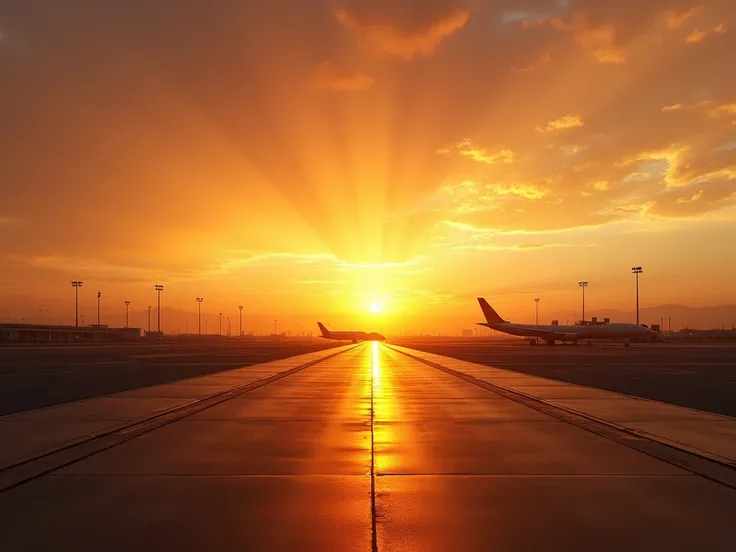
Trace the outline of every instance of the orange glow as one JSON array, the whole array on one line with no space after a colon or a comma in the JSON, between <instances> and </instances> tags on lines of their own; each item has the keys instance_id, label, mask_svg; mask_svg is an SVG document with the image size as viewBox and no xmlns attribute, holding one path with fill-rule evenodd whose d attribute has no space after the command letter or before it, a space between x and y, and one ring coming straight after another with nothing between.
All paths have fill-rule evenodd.
<instances>
[{"instance_id":1,"label":"orange glow","mask_svg":"<svg viewBox=\"0 0 736 552\"><path fill-rule=\"evenodd\" d=\"M212 3L203 27L201 10L189 5L178 7L175 25L136 5L61 9L54 26L28 8L0 20L0 103L3 197L0 207L0 255L3 297L0 320L73 323L74 303L68 282L81 279L80 312L90 322L96 319L96 291L102 292L102 323L123 325L123 301L130 300L130 325L145 328L156 282L164 285L162 326L165 332L193 330L200 296L203 328L216 329L219 311L236 321L243 304L243 331L268 335L274 332L317 334L317 319L337 329L362 329L388 335L424 333L454 335L480 321L475 296L487 296L511 321L534 322L534 297L541 297L540 321L570 319L579 308L578 279L590 280L589 311L614 310L617 321L631 321L635 307L629 266L643 264L642 307L678 304L700 307L734 304L736 257L722 253L736 236L736 83L722 77L731 70L736 4L705 0L686 6L660 2L588 2L583 12L572 2L545 2L533 11L523 2L313 0L289 3L288 11L271 2ZM699 326L731 325L734 317L709 314ZM131 46L127 21L138 21L135 47Z\"/></svg>"}]
</instances>

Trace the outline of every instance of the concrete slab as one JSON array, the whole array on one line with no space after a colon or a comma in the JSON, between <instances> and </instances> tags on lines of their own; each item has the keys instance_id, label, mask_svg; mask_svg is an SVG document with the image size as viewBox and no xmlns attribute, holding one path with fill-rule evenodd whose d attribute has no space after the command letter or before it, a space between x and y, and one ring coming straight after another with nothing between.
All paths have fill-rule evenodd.
<instances>
[{"instance_id":1,"label":"concrete slab","mask_svg":"<svg viewBox=\"0 0 736 552\"><path fill-rule=\"evenodd\" d=\"M536 422L449 423L433 421L422 422L375 422L374 431L376 465L378 474L635 474L683 474L681 470L603 438L565 423L556 421Z\"/></svg>"},{"instance_id":2,"label":"concrete slab","mask_svg":"<svg viewBox=\"0 0 736 552\"><path fill-rule=\"evenodd\" d=\"M180 384L175 383L144 388L130 392L126 392L126 398L132 397L137 398L182 398L195 399L214 395L228 390L236 385L228 382L218 384L182 383Z\"/></svg>"},{"instance_id":3,"label":"concrete slab","mask_svg":"<svg viewBox=\"0 0 736 552\"><path fill-rule=\"evenodd\" d=\"M196 414L187 419L191 421L272 421L293 422L324 421L340 407L342 396L337 394L316 402L311 402L308 406L303 398L283 397L253 397L247 396L232 400ZM352 407L341 419L347 422L352 421L367 421L370 417L370 397L366 396L354 402Z\"/></svg>"},{"instance_id":4,"label":"concrete slab","mask_svg":"<svg viewBox=\"0 0 736 552\"><path fill-rule=\"evenodd\" d=\"M142 419L181 405L191 402L192 398L137 398L118 395L114 397L104 397L27 413L9 418L27 422L50 423L89 421L113 421L124 422Z\"/></svg>"},{"instance_id":5,"label":"concrete slab","mask_svg":"<svg viewBox=\"0 0 736 552\"><path fill-rule=\"evenodd\" d=\"M697 421L657 422L633 422L627 423L627 427L670 440L715 455L732 462L736 461L736 420L730 421L707 422Z\"/></svg>"},{"instance_id":6,"label":"concrete slab","mask_svg":"<svg viewBox=\"0 0 736 552\"><path fill-rule=\"evenodd\" d=\"M234 422L228 421L206 422L180 421L147 434L66 468L60 473L73 474L226 474L259 475L322 474L363 475L370 472L370 426L365 422L342 423L330 425L320 422Z\"/></svg>"},{"instance_id":7,"label":"concrete slab","mask_svg":"<svg viewBox=\"0 0 736 552\"><path fill-rule=\"evenodd\" d=\"M736 419L725 416L633 397L600 389L571 384L557 380L528 375L400 347L395 347L410 354L475 377L490 384L517 391L563 408L570 409L631 430L641 430L646 427L651 438L663 442L679 442L687 449L699 449L714 457L720 457L730 462L736 462L734 451L736 440L736 423ZM686 429L690 423L699 423L696 431ZM679 431L670 422L675 422L684 429Z\"/></svg>"},{"instance_id":8,"label":"concrete slab","mask_svg":"<svg viewBox=\"0 0 736 552\"><path fill-rule=\"evenodd\" d=\"M111 552L182 550L241 551L246 550L316 552L349 550L358 552L371 550L371 498L369 477L296 477L150 476L145 477L53 476L38 480L0 495L3 551L12 552L104 550Z\"/></svg>"},{"instance_id":9,"label":"concrete slab","mask_svg":"<svg viewBox=\"0 0 736 552\"><path fill-rule=\"evenodd\" d=\"M112 430L118 427L152 417L170 409L179 407L251 382L283 370L331 355L349 346L335 349L324 350L270 362L268 367L256 366L245 368L243 372L237 371L213 374L172 383L118 393L113 395L64 404L0 418L0 423L18 422L26 425L5 426L5 433L13 433L27 427L28 435L5 441L0 453L0 465L6 465L16 459L43 452L83 438L93 431Z\"/></svg>"},{"instance_id":10,"label":"concrete slab","mask_svg":"<svg viewBox=\"0 0 736 552\"><path fill-rule=\"evenodd\" d=\"M554 399L548 401L554 404L573 409L604 420L614 422L667 421L692 421L719 422L725 419L721 416L679 407L638 399L615 396L611 398L571 399Z\"/></svg>"},{"instance_id":11,"label":"concrete slab","mask_svg":"<svg viewBox=\"0 0 736 552\"><path fill-rule=\"evenodd\" d=\"M733 543L735 535L736 492L576 426L565 423L400 354L378 346L364 346L198 414L180 419L0 495L0 520L9 527L1 533L12 550L84 549L125 550L195 549L220 550L370 550L374 521L379 550L465 551L480 550L725 550ZM377 476L369 477L372 459Z\"/></svg>"},{"instance_id":12,"label":"concrete slab","mask_svg":"<svg viewBox=\"0 0 736 552\"><path fill-rule=\"evenodd\" d=\"M549 384L545 385L531 384L526 383L511 385L504 383L503 386L544 400L557 399L583 399L612 398L612 393L608 391L588 388L580 386L568 384Z\"/></svg>"},{"instance_id":13,"label":"concrete slab","mask_svg":"<svg viewBox=\"0 0 736 552\"><path fill-rule=\"evenodd\" d=\"M550 417L532 409L509 401L495 395L490 398L453 399L438 398L434 399L429 403L426 397L408 397L401 400L400 410L388 400L384 405L380 399L376 401L375 414L375 420L379 422L388 421L442 421L447 422L478 421L495 422L502 421L553 421Z\"/></svg>"},{"instance_id":14,"label":"concrete slab","mask_svg":"<svg viewBox=\"0 0 736 552\"><path fill-rule=\"evenodd\" d=\"M42 423L7 419L0 421L0 441L3 451L0 457L0 466L19 461L33 455L62 445L76 440L83 439L106 429L119 425L115 422L77 422L72 424L65 422Z\"/></svg>"},{"instance_id":15,"label":"concrete slab","mask_svg":"<svg viewBox=\"0 0 736 552\"><path fill-rule=\"evenodd\" d=\"M732 549L736 536L736 493L730 489L693 477L633 477L629 476L607 477L390 477L376 478L377 540L379 550L400 550L404 552L486 552L490 550L509 552L580 550L647 552L661 550L670 552L723 551Z\"/></svg>"}]
</instances>

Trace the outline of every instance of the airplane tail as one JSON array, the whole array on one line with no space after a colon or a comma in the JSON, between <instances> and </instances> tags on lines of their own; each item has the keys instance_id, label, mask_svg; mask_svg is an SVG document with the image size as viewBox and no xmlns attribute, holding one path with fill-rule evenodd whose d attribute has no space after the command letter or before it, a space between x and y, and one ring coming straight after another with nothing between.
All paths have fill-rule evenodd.
<instances>
[{"instance_id":1,"label":"airplane tail","mask_svg":"<svg viewBox=\"0 0 736 552\"><path fill-rule=\"evenodd\" d=\"M330 333L328 329L320 322L318 322L318 325L322 335L322 337L328 337Z\"/></svg>"},{"instance_id":2,"label":"airplane tail","mask_svg":"<svg viewBox=\"0 0 736 552\"><path fill-rule=\"evenodd\" d=\"M503 319L497 313L484 298L478 298L478 301L488 324L495 324L507 322Z\"/></svg>"}]
</instances>

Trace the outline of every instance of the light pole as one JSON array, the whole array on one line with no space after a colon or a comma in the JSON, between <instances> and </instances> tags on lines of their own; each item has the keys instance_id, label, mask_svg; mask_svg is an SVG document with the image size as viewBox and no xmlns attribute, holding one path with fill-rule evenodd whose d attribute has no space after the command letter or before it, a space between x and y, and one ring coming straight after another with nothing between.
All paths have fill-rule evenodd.
<instances>
[{"instance_id":1,"label":"light pole","mask_svg":"<svg viewBox=\"0 0 736 552\"><path fill-rule=\"evenodd\" d=\"M581 281L577 283L582 289L582 321L585 322L585 289L588 285L588 281Z\"/></svg>"},{"instance_id":2,"label":"light pole","mask_svg":"<svg viewBox=\"0 0 736 552\"><path fill-rule=\"evenodd\" d=\"M148 306L148 332L150 335L151 331L151 316L152 306Z\"/></svg>"},{"instance_id":3,"label":"light pole","mask_svg":"<svg viewBox=\"0 0 736 552\"><path fill-rule=\"evenodd\" d=\"M640 265L636 267L632 267L632 273L635 274L636 284L636 322L638 326L640 322L639 309L639 275L644 271Z\"/></svg>"},{"instance_id":4,"label":"light pole","mask_svg":"<svg viewBox=\"0 0 736 552\"><path fill-rule=\"evenodd\" d=\"M536 324L538 327L539 323L539 303L540 299L539 298L535 298L534 301L535 301L535 305L536 313L535 312L536 318Z\"/></svg>"},{"instance_id":5,"label":"light pole","mask_svg":"<svg viewBox=\"0 0 736 552\"><path fill-rule=\"evenodd\" d=\"M155 285L155 289L157 292L158 297L157 298L157 332L160 336L161 330L161 313L160 294L162 290L163 292L164 286L162 285Z\"/></svg>"},{"instance_id":6,"label":"light pole","mask_svg":"<svg viewBox=\"0 0 736 552\"><path fill-rule=\"evenodd\" d=\"M278 335L277 334L277 320L274 320L274 336Z\"/></svg>"},{"instance_id":7,"label":"light pole","mask_svg":"<svg viewBox=\"0 0 736 552\"><path fill-rule=\"evenodd\" d=\"M239 324L239 337L241 337L243 336L242 327L242 315L243 307L241 304L239 307L238 305L239 313L239 319L240 317Z\"/></svg>"},{"instance_id":8,"label":"light pole","mask_svg":"<svg viewBox=\"0 0 736 552\"><path fill-rule=\"evenodd\" d=\"M125 303L125 327L128 328L129 326L129 306L131 302L127 300L123 303Z\"/></svg>"},{"instance_id":9,"label":"light pole","mask_svg":"<svg viewBox=\"0 0 736 552\"><path fill-rule=\"evenodd\" d=\"M78 327L79 325L79 317L78 294L78 289L83 285L83 281L72 281L71 284L75 289L75 326Z\"/></svg>"},{"instance_id":10,"label":"light pole","mask_svg":"<svg viewBox=\"0 0 736 552\"><path fill-rule=\"evenodd\" d=\"M222 314L220 311L219 316L219 335L222 336Z\"/></svg>"},{"instance_id":11,"label":"light pole","mask_svg":"<svg viewBox=\"0 0 736 552\"><path fill-rule=\"evenodd\" d=\"M197 297L196 300L198 304L198 333L201 337L201 303L203 302L203 298L201 297Z\"/></svg>"},{"instance_id":12,"label":"light pole","mask_svg":"<svg viewBox=\"0 0 736 552\"><path fill-rule=\"evenodd\" d=\"M231 335L231 321L229 315L227 318L227 336L230 337Z\"/></svg>"}]
</instances>

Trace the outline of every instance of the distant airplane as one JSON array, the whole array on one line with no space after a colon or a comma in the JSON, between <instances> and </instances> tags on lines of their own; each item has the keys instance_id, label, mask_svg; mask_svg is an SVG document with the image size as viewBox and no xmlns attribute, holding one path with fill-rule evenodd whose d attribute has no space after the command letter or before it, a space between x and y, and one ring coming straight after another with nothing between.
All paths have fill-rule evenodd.
<instances>
[{"instance_id":1,"label":"distant airplane","mask_svg":"<svg viewBox=\"0 0 736 552\"><path fill-rule=\"evenodd\" d=\"M536 338L544 340L549 345L553 345L556 341L576 343L581 340L624 340L624 344L628 348L630 339L637 338L656 339L658 334L643 325L624 323L605 323L585 325L561 326L556 324L548 325L537 325L515 324L502 319L484 298L477 298L487 322L476 324L487 327L497 331L512 335L530 338L530 344L536 344Z\"/></svg>"},{"instance_id":2,"label":"distant airplane","mask_svg":"<svg viewBox=\"0 0 736 552\"><path fill-rule=\"evenodd\" d=\"M329 331L321 322L317 322L321 332L321 337L327 339L332 339L342 341L351 341L356 344L359 341L384 341L386 338L382 335L374 332L370 333L359 331Z\"/></svg>"}]
</instances>

